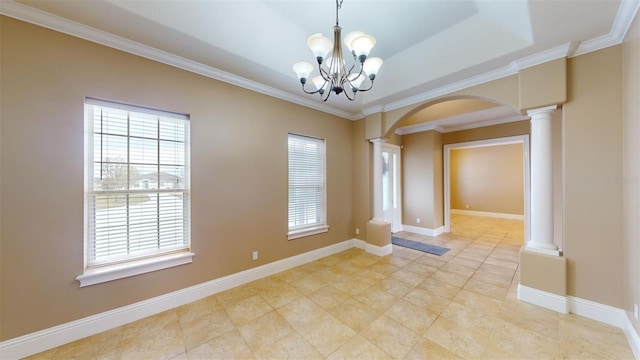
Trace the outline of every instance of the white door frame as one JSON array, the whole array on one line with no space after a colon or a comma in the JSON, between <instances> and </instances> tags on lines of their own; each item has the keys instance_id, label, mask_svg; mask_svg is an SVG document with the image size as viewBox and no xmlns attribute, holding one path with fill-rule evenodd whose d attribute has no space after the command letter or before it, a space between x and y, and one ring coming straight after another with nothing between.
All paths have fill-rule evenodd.
<instances>
[{"instance_id":1,"label":"white door frame","mask_svg":"<svg viewBox=\"0 0 640 360\"><path fill-rule=\"evenodd\" d=\"M401 186L402 182L401 155L401 146L396 145L392 144L384 143L382 147L383 152L387 151L391 154L397 154L397 164L394 164L394 168L398 169L397 176L397 182L392 180L392 190L395 193L393 197L398 202L394 205L396 206L396 210L392 210L391 233L403 230L402 229L402 199ZM393 169L389 169L389 175L393 178Z\"/></svg>"},{"instance_id":2,"label":"white door frame","mask_svg":"<svg viewBox=\"0 0 640 360\"><path fill-rule=\"evenodd\" d=\"M459 143L444 145L444 212L445 232L451 232L451 222L450 218L451 214L450 173L450 151L456 149L473 148L489 146L513 144L523 144L524 199L524 209L525 229L524 240L526 244L530 238L530 198L531 194L530 183L530 174L529 135L515 136L491 139Z\"/></svg>"}]
</instances>

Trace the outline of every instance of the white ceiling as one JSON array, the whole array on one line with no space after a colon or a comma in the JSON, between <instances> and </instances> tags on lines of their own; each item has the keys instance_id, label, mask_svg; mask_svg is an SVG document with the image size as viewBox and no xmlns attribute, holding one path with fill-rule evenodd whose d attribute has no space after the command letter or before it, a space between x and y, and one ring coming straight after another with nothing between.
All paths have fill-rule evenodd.
<instances>
[{"instance_id":1,"label":"white ceiling","mask_svg":"<svg viewBox=\"0 0 640 360\"><path fill-rule=\"evenodd\" d=\"M385 61L372 91L359 94L355 103L334 95L324 104L316 96L303 94L291 66L298 61L313 62L313 55L306 46L307 36L320 32L330 38L335 18L335 0L142 0L132 1L110 0L0 0L1 13L199 73L274 96L351 119L385 109L391 109L425 100L459 88L516 73L518 69L562 57L569 57L620 43L638 9L640 0L387 0L345 0L339 15L344 34L357 29L377 37L377 44L371 55L380 57Z\"/></svg>"}]
</instances>

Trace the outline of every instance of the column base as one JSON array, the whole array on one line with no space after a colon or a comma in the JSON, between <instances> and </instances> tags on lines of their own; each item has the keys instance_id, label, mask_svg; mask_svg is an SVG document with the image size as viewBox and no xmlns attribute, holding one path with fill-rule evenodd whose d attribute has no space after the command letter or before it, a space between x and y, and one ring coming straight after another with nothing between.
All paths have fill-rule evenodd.
<instances>
[{"instance_id":1,"label":"column base","mask_svg":"<svg viewBox=\"0 0 640 360\"><path fill-rule=\"evenodd\" d=\"M369 244L380 247L384 247L391 244L391 224L383 220L381 223L373 221L376 219L373 219L366 224L366 240L367 244Z\"/></svg>"},{"instance_id":2,"label":"column base","mask_svg":"<svg viewBox=\"0 0 640 360\"><path fill-rule=\"evenodd\" d=\"M532 241L530 241L524 246L527 251L539 253L547 255L556 256L560 256L561 252L555 244L551 243Z\"/></svg>"},{"instance_id":3,"label":"column base","mask_svg":"<svg viewBox=\"0 0 640 360\"><path fill-rule=\"evenodd\" d=\"M566 258L559 256L551 256L534 251L531 251L527 248L523 247L520 251L520 284L524 286L560 296L566 296L567 286L567 263Z\"/></svg>"}]
</instances>

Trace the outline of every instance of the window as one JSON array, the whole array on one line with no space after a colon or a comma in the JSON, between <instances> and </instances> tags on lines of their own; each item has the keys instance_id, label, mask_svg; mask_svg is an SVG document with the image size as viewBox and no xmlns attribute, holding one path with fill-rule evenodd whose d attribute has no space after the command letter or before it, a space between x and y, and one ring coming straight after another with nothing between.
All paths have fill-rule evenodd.
<instances>
[{"instance_id":1,"label":"window","mask_svg":"<svg viewBox=\"0 0 640 360\"><path fill-rule=\"evenodd\" d=\"M77 278L84 286L191 262L190 244L189 143L189 119L187 115L178 114L92 99L86 99L85 166L85 273Z\"/></svg>"},{"instance_id":2,"label":"window","mask_svg":"<svg viewBox=\"0 0 640 360\"><path fill-rule=\"evenodd\" d=\"M298 135L288 134L288 170L289 176L288 199L288 238L292 239L328 231L328 227L326 223L326 185L325 162L325 140Z\"/></svg>"}]
</instances>

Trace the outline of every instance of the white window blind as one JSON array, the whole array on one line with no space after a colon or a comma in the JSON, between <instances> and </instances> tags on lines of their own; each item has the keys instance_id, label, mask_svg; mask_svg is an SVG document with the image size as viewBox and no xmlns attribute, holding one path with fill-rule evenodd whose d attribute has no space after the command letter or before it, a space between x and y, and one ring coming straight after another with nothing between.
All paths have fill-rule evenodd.
<instances>
[{"instance_id":1,"label":"white window blind","mask_svg":"<svg viewBox=\"0 0 640 360\"><path fill-rule=\"evenodd\" d=\"M297 135L289 134L288 141L288 172L289 176L288 199L288 226L290 239L327 231L326 218L326 185L325 162L325 140Z\"/></svg>"},{"instance_id":2,"label":"white window blind","mask_svg":"<svg viewBox=\"0 0 640 360\"><path fill-rule=\"evenodd\" d=\"M86 99L87 132L86 207L86 256L88 268L188 250L190 246L189 185L189 119L187 115L178 114L92 99Z\"/></svg>"}]
</instances>

